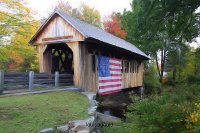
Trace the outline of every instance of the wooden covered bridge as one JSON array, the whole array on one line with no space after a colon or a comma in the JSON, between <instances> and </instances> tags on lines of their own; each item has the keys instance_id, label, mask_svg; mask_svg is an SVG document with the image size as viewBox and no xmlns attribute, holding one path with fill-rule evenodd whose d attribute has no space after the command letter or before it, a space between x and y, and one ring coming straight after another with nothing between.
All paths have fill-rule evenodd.
<instances>
[{"instance_id":1,"label":"wooden covered bridge","mask_svg":"<svg viewBox=\"0 0 200 133\"><path fill-rule=\"evenodd\" d=\"M142 86L143 84L143 80L144 66L143 61L148 59L148 56L132 44L126 41L108 33L100 28L98 28L79 20L73 17L69 16L61 11L55 11L48 19L39 29L29 42L32 45L36 46L39 54L39 66L40 72L51 73L58 71L61 73L69 73L73 74L74 86L75 86L84 90L95 92L99 92L100 81L100 77L99 73L100 69L99 65L100 61L100 56L105 57L119 61L119 64L112 63L115 65L120 65L118 75L122 78L114 79L111 77L110 81L113 82L108 86L116 88L116 84L112 84L116 81L121 83L120 87L121 89ZM106 65L101 65L106 68ZM106 85L108 84L104 79Z\"/></svg>"}]
</instances>

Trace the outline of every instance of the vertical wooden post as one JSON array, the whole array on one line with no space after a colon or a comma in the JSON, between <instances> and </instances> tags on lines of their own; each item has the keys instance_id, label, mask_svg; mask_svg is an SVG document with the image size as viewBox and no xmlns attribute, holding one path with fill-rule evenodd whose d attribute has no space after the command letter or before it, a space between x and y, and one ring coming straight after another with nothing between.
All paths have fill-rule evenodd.
<instances>
[{"instance_id":1,"label":"vertical wooden post","mask_svg":"<svg viewBox=\"0 0 200 133\"><path fill-rule=\"evenodd\" d=\"M0 94L3 90L4 84L4 71L1 71L0 69Z\"/></svg>"},{"instance_id":2,"label":"vertical wooden post","mask_svg":"<svg viewBox=\"0 0 200 133\"><path fill-rule=\"evenodd\" d=\"M34 73L35 72L31 71L29 73L29 91L32 91L33 87L34 79Z\"/></svg>"},{"instance_id":3,"label":"vertical wooden post","mask_svg":"<svg viewBox=\"0 0 200 133\"><path fill-rule=\"evenodd\" d=\"M75 87L81 88L82 86L81 87L82 82L81 77L81 72L83 72L82 68L81 70L82 66L81 53L80 49L82 49L79 47L83 46L78 43L80 42L69 42L71 43L67 43L68 47L73 51L73 60L74 64L73 62L74 68L74 83Z\"/></svg>"},{"instance_id":4,"label":"vertical wooden post","mask_svg":"<svg viewBox=\"0 0 200 133\"><path fill-rule=\"evenodd\" d=\"M59 87L59 72L55 72L55 87Z\"/></svg>"},{"instance_id":5,"label":"vertical wooden post","mask_svg":"<svg viewBox=\"0 0 200 133\"><path fill-rule=\"evenodd\" d=\"M142 100L144 97L144 87L142 86L138 89L140 89L140 96Z\"/></svg>"}]
</instances>

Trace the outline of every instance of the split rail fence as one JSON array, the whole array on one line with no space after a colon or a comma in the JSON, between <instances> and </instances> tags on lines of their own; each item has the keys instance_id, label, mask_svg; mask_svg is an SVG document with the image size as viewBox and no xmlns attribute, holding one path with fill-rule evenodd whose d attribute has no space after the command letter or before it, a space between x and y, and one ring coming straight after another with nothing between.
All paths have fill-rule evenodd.
<instances>
[{"instance_id":1,"label":"split rail fence","mask_svg":"<svg viewBox=\"0 0 200 133\"><path fill-rule=\"evenodd\" d=\"M73 75L71 74L59 74L57 71L55 74L41 73L36 73L32 71L28 72L8 72L0 71L0 90L12 90L25 89L29 89L30 91L35 88L44 88L57 87L68 86L72 86L73 84Z\"/></svg>"}]
</instances>

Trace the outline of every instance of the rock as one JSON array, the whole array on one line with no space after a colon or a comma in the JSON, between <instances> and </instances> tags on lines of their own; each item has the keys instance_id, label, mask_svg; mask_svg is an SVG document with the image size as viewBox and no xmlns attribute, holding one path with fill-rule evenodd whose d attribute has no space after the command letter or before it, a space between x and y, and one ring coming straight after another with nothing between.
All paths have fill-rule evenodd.
<instances>
[{"instance_id":1,"label":"rock","mask_svg":"<svg viewBox=\"0 0 200 133\"><path fill-rule=\"evenodd\" d=\"M61 126L57 127L57 131L60 133L68 133L69 127L68 125L63 125L65 126Z\"/></svg>"},{"instance_id":2,"label":"rock","mask_svg":"<svg viewBox=\"0 0 200 133\"><path fill-rule=\"evenodd\" d=\"M82 92L83 95L87 96L87 99L88 97L90 103L90 107L88 109L88 114L91 115L89 118L82 120L75 120L68 123L68 125L62 126L57 127L57 132L60 133L89 133L95 129L95 124L94 124L95 122L96 114L95 114L97 107L98 104L96 100L95 99L96 94L92 92ZM55 131L52 129L48 130L46 129L39 132L42 133L52 133Z\"/></svg>"},{"instance_id":3,"label":"rock","mask_svg":"<svg viewBox=\"0 0 200 133\"><path fill-rule=\"evenodd\" d=\"M90 124L94 123L95 119L94 116L92 116L84 120L76 120L69 122L70 127L77 127L79 125L83 126L87 126L87 124L89 124L90 122Z\"/></svg>"},{"instance_id":4,"label":"rock","mask_svg":"<svg viewBox=\"0 0 200 133\"><path fill-rule=\"evenodd\" d=\"M54 131L54 129L52 128L46 128L48 129L44 129L39 132L40 133L53 133Z\"/></svg>"},{"instance_id":5,"label":"rock","mask_svg":"<svg viewBox=\"0 0 200 133\"><path fill-rule=\"evenodd\" d=\"M98 103L95 99L96 94L92 92L83 92L81 93L88 97L90 103L90 107L88 109L88 114L92 116L93 115L94 115L97 108Z\"/></svg>"},{"instance_id":6,"label":"rock","mask_svg":"<svg viewBox=\"0 0 200 133\"><path fill-rule=\"evenodd\" d=\"M98 104L99 103L95 100L90 100L90 106L97 106Z\"/></svg>"},{"instance_id":7,"label":"rock","mask_svg":"<svg viewBox=\"0 0 200 133\"><path fill-rule=\"evenodd\" d=\"M90 133L90 128L86 126L79 125L69 130L69 133Z\"/></svg>"},{"instance_id":8,"label":"rock","mask_svg":"<svg viewBox=\"0 0 200 133\"><path fill-rule=\"evenodd\" d=\"M115 123L121 122L121 119L117 117L104 114L103 114L99 112L95 112L95 114L97 117L97 118L100 122L104 122Z\"/></svg>"},{"instance_id":9,"label":"rock","mask_svg":"<svg viewBox=\"0 0 200 133\"><path fill-rule=\"evenodd\" d=\"M90 133L90 131L84 130L80 130L82 131L78 131L77 133Z\"/></svg>"},{"instance_id":10,"label":"rock","mask_svg":"<svg viewBox=\"0 0 200 133\"><path fill-rule=\"evenodd\" d=\"M102 132L98 129L96 129L96 130L91 133L100 133Z\"/></svg>"},{"instance_id":11,"label":"rock","mask_svg":"<svg viewBox=\"0 0 200 133\"><path fill-rule=\"evenodd\" d=\"M88 109L88 114L90 115L94 115L95 111L96 113L97 106L93 106L89 108Z\"/></svg>"},{"instance_id":12,"label":"rock","mask_svg":"<svg viewBox=\"0 0 200 133\"><path fill-rule=\"evenodd\" d=\"M88 97L89 100L94 100L96 95L95 93L91 92L83 92L81 93Z\"/></svg>"},{"instance_id":13,"label":"rock","mask_svg":"<svg viewBox=\"0 0 200 133\"><path fill-rule=\"evenodd\" d=\"M75 128L75 132L86 133L90 133L90 128L85 126L80 125Z\"/></svg>"},{"instance_id":14,"label":"rock","mask_svg":"<svg viewBox=\"0 0 200 133\"><path fill-rule=\"evenodd\" d=\"M70 128L69 133L73 133L84 130L84 131L88 131L89 132L94 129L93 122L94 124L95 118L96 117L92 116L87 119L83 120L76 120L69 122L69 124Z\"/></svg>"}]
</instances>

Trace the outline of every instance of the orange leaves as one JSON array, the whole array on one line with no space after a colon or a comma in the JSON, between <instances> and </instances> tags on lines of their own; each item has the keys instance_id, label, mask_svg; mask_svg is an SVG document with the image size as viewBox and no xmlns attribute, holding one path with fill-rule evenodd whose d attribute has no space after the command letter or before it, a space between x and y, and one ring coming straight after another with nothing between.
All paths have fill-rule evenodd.
<instances>
[{"instance_id":1,"label":"orange leaves","mask_svg":"<svg viewBox=\"0 0 200 133\"><path fill-rule=\"evenodd\" d=\"M9 51L9 57L10 61L8 65L8 69L12 70L16 70L24 61L24 58L18 53L14 51Z\"/></svg>"},{"instance_id":2,"label":"orange leaves","mask_svg":"<svg viewBox=\"0 0 200 133\"><path fill-rule=\"evenodd\" d=\"M112 15L103 22L104 28L106 31L114 35L124 39L124 37L125 39L127 35L126 31L123 30L121 24L121 20L116 15Z\"/></svg>"}]
</instances>

